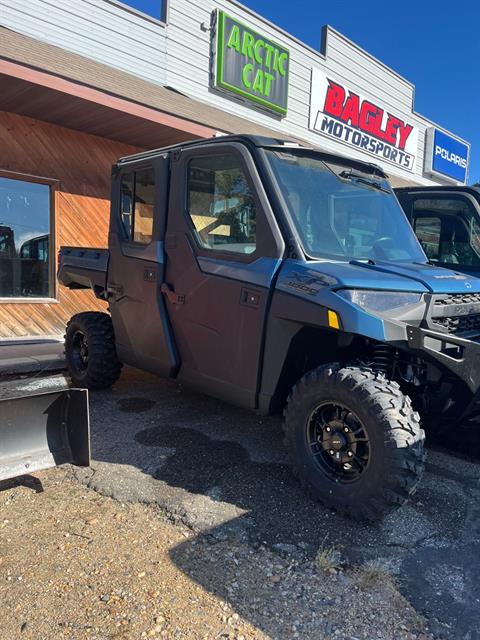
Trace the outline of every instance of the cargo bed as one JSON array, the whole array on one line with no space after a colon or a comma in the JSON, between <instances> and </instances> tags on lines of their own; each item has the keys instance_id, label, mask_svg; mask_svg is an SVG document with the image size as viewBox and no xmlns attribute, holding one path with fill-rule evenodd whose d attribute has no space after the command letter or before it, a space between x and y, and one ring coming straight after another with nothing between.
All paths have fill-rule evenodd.
<instances>
[{"instance_id":1,"label":"cargo bed","mask_svg":"<svg viewBox=\"0 0 480 640\"><path fill-rule=\"evenodd\" d=\"M65 286L70 289L92 289L97 297L106 300L106 289L107 273L109 258L109 250L102 248L91 248L68 246L60 247L59 260L58 280Z\"/></svg>"}]
</instances>

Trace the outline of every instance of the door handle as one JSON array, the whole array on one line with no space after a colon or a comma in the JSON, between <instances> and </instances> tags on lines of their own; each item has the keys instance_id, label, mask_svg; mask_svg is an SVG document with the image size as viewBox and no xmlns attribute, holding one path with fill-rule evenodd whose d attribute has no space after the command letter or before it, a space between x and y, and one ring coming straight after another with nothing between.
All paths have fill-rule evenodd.
<instances>
[{"instance_id":1,"label":"door handle","mask_svg":"<svg viewBox=\"0 0 480 640\"><path fill-rule=\"evenodd\" d=\"M182 305L185 303L185 295L175 293L171 286L166 283L162 283L161 288L161 292L168 300L171 304Z\"/></svg>"},{"instance_id":2,"label":"door handle","mask_svg":"<svg viewBox=\"0 0 480 640\"><path fill-rule=\"evenodd\" d=\"M107 285L107 294L111 294L119 297L123 295L124 289L122 285L118 285L114 283L111 283Z\"/></svg>"},{"instance_id":3,"label":"door handle","mask_svg":"<svg viewBox=\"0 0 480 640\"><path fill-rule=\"evenodd\" d=\"M260 294L258 291L245 288L242 287L240 300L240 304L251 307L258 308L260 303Z\"/></svg>"}]
</instances>

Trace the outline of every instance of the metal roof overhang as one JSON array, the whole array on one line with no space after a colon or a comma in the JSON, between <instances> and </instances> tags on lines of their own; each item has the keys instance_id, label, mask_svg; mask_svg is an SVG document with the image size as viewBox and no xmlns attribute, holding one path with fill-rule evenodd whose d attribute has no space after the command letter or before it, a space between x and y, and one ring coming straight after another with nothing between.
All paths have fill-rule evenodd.
<instances>
[{"instance_id":1,"label":"metal roof overhang","mask_svg":"<svg viewBox=\"0 0 480 640\"><path fill-rule=\"evenodd\" d=\"M189 140L212 137L219 133L247 133L270 136L279 134L267 128L198 101L165 87L107 66L90 59L7 29L0 26L0 109L145 148L155 148Z\"/></svg>"},{"instance_id":2,"label":"metal roof overhang","mask_svg":"<svg viewBox=\"0 0 480 640\"><path fill-rule=\"evenodd\" d=\"M0 59L0 110L16 113L80 131L145 148L172 144L190 139L206 138L215 135L215 129L111 95L94 88L88 87L15 63Z\"/></svg>"}]
</instances>

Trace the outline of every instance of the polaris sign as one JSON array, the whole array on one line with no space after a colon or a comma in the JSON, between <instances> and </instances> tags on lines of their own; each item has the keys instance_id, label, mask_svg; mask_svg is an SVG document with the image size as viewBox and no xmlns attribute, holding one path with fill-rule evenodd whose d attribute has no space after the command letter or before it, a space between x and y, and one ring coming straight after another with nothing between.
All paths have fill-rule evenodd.
<instances>
[{"instance_id":1,"label":"polaris sign","mask_svg":"<svg viewBox=\"0 0 480 640\"><path fill-rule=\"evenodd\" d=\"M426 131L425 171L438 176L455 182L466 183L468 175L468 170L470 150L470 145L459 140L433 127Z\"/></svg>"},{"instance_id":2,"label":"polaris sign","mask_svg":"<svg viewBox=\"0 0 480 640\"><path fill-rule=\"evenodd\" d=\"M353 90L331 77L327 77L319 68L313 68L312 72L310 118L310 129L339 142L355 148L359 151L374 157L381 162L387 162L410 172L415 172L418 137L418 129L404 118Z\"/></svg>"}]
</instances>

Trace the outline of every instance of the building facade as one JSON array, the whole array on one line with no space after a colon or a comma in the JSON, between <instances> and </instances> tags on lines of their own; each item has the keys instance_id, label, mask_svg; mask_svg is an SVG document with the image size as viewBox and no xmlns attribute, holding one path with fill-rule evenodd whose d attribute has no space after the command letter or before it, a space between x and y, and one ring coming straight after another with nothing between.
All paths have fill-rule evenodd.
<instances>
[{"instance_id":1,"label":"building facade","mask_svg":"<svg viewBox=\"0 0 480 640\"><path fill-rule=\"evenodd\" d=\"M116 0L0 0L0 275L0 337L60 334L69 315L80 310L105 307L88 292L65 291L55 283L56 254L60 245L106 246L108 229L110 166L118 157L142 149L229 133L252 133L286 138L382 165L395 186L412 185L463 184L468 176L469 144L414 111L415 86L330 27L324 27L318 52L233 0L169 0L147 16Z\"/></svg>"}]
</instances>

